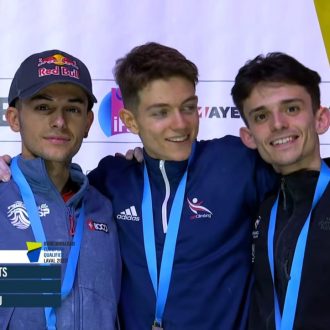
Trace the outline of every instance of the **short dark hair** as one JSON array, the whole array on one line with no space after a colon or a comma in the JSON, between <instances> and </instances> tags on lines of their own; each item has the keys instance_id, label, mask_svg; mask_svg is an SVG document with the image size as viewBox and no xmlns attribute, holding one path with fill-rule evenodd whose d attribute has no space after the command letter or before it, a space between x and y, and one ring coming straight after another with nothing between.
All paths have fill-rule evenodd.
<instances>
[{"instance_id":1,"label":"short dark hair","mask_svg":"<svg viewBox=\"0 0 330 330\"><path fill-rule=\"evenodd\" d=\"M195 87L198 81L198 70L196 65L190 61L182 54L177 50L173 48L153 42L150 42L134 48L124 57L117 60L114 70L114 75L117 83L121 91L124 105L126 109L133 111L138 107L139 101L138 92L142 90L147 84L157 79L168 79L175 76L183 77L192 83Z\"/></svg>"},{"instance_id":2,"label":"short dark hair","mask_svg":"<svg viewBox=\"0 0 330 330\"><path fill-rule=\"evenodd\" d=\"M252 60L246 62L244 66L240 68L236 77L234 85L231 91L232 98L244 121L247 124L243 111L243 103L250 95L253 89L258 83L265 82L280 82L299 85L305 88L311 98L314 113L320 106L320 90L319 85L321 79L318 73L308 68L294 58L284 53L278 52L272 52L265 55L259 55Z\"/></svg>"}]
</instances>

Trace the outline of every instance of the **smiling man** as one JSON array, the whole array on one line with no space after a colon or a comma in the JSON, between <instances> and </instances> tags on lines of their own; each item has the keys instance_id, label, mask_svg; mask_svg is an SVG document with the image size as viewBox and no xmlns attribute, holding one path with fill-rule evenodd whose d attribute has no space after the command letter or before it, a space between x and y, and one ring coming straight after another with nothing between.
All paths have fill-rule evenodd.
<instances>
[{"instance_id":1,"label":"smiling man","mask_svg":"<svg viewBox=\"0 0 330 330\"><path fill-rule=\"evenodd\" d=\"M0 250L26 250L26 242L36 241L47 245L51 251L51 245L62 251L62 283L61 292L62 304L59 308L41 307L0 307L0 324L3 329L89 329L107 329L111 330L116 328L117 304L119 297L121 268L117 233L113 217L111 203L91 186L79 166L71 163L73 157L78 151L84 137L87 137L93 118L92 106L97 101L92 91L92 81L87 67L77 58L58 50L51 50L29 56L20 66L15 75L10 88L8 100L9 106L6 113L6 119L12 130L21 134L22 153L14 158L10 167L14 178L0 185L1 206L0 215Z\"/></svg>"},{"instance_id":2,"label":"smiling man","mask_svg":"<svg viewBox=\"0 0 330 330\"><path fill-rule=\"evenodd\" d=\"M120 114L122 120L131 131L140 136L144 147L144 164L110 156L103 159L97 168L89 174L90 182L112 200L117 221L123 262L123 273L119 315L123 329L156 329L175 330L179 329L200 330L224 329L229 330L245 329L249 304L251 277L251 240L252 220L256 213L258 205L274 182L272 174L255 152L244 147L239 138L231 136L207 141L196 141L199 124L196 90L198 75L196 66L175 49L155 43L148 43L137 47L117 61L114 72L123 97L124 107Z\"/></svg>"},{"instance_id":3,"label":"smiling man","mask_svg":"<svg viewBox=\"0 0 330 330\"><path fill-rule=\"evenodd\" d=\"M330 170L320 156L319 134L323 134L328 130L330 122L329 109L320 106L320 76L314 71L306 67L290 56L280 53L270 53L265 57L259 56L242 67L236 77L232 93L234 101L246 123L247 127L241 128L240 133L243 142L250 148L257 149L264 160L272 165L275 170L281 174L281 187L279 192L262 203L253 233L255 252L253 258L255 262L255 285L250 315L250 329L330 329L329 307L330 303L330 258L327 252L330 248L329 226L330 212L329 206L330 192L328 185L330 178Z\"/></svg>"},{"instance_id":4,"label":"smiling man","mask_svg":"<svg viewBox=\"0 0 330 330\"><path fill-rule=\"evenodd\" d=\"M192 144L197 137L199 124L199 119L197 109L197 98L194 87L187 78L174 76L167 79L156 79L138 93L140 101L139 108L134 111L135 107L131 110L123 109L120 114L122 120L132 132L139 135L146 151L150 157L166 160L185 160L190 156Z\"/></svg>"}]
</instances>

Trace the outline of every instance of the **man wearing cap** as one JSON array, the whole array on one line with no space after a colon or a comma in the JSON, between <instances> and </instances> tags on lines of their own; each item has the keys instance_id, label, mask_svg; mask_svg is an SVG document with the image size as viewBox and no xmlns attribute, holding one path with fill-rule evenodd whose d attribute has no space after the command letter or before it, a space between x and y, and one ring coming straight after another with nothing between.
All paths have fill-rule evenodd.
<instances>
[{"instance_id":1,"label":"man wearing cap","mask_svg":"<svg viewBox=\"0 0 330 330\"><path fill-rule=\"evenodd\" d=\"M13 159L11 166L13 177L10 181L0 183L1 206L0 211L1 235L0 250L27 250L26 242L43 242L43 249L62 250L62 278L61 295L62 301L60 307L0 307L0 324L2 329L115 329L121 272L119 248L111 203L88 184L88 180L77 164L71 164L72 158L78 151L84 137L87 137L93 118L92 106L97 101L92 91L91 77L87 68L80 60L59 50L51 50L32 55L23 61L15 75L10 88L6 118L12 130L20 133L22 141L22 153Z\"/></svg>"}]
</instances>

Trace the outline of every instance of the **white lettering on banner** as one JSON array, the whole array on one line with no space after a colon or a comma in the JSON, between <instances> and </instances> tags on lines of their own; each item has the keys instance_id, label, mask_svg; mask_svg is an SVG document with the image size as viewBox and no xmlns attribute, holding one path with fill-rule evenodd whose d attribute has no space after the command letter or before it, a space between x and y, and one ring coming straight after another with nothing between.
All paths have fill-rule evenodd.
<instances>
[{"instance_id":1,"label":"white lettering on banner","mask_svg":"<svg viewBox=\"0 0 330 330\"><path fill-rule=\"evenodd\" d=\"M233 104L230 94L238 69L248 60L262 53L277 50L287 52L318 72L322 78L321 88L322 104L330 104L330 76L329 63L316 12L314 1L291 0L285 8L285 17L295 17L295 25L289 20L283 19L283 1L265 1L227 0L219 1L205 0L202 6L199 1L164 1L161 6L150 0L144 1L143 17L145 24L139 24L141 17L131 10L131 3L124 1L114 8L112 1L102 0L90 4L90 12L97 11L101 15L89 15L90 24L86 24L86 16L83 11L76 11L72 20L72 11L78 1L68 1L65 6L58 6L55 13L47 13L46 3L10 1L6 2L6 14L1 17L3 27L10 29L10 37L1 38L1 47L7 51L2 52L0 70L0 98L6 99L12 78L21 61L35 51L48 49L51 42L86 63L92 76L95 96L100 101L113 88L117 88L111 68L115 58L120 57L125 54L135 45L148 38L150 26L154 27L152 32L153 38L159 42L176 48L199 67L200 80L196 87L201 115L201 122L198 140L213 139L229 134L238 136L239 128L244 125ZM74 161L80 165L85 172L98 166L100 158L120 152L125 154L126 150L143 146L138 136L121 129L120 119L111 117L114 104L109 105L108 118L98 117L100 104L98 101L93 108L95 118L93 126ZM4 154L15 155L20 153L20 137L9 129L4 114L0 112L0 141L1 149ZM55 49L53 55L39 60L37 68L54 67L60 63L72 70L78 64L69 57L60 56ZM26 18L37 12L41 13L36 20L32 20L27 24L10 24L13 16L23 10ZM111 34L105 27L103 18L110 12L120 14L125 18L116 21ZM330 154L330 130L321 136L321 154L325 157ZM192 16L197 17L199 24L190 24L188 34L199 42L191 42L191 37L187 36L186 11L187 3ZM102 125L111 126L112 133L122 132L126 134L106 136L98 122L110 120ZM267 19L258 20L258 24L250 24L251 18L245 13L248 6L256 18L258 13ZM25 36L32 36L32 40L38 40L38 49L33 49ZM56 20L56 27L49 23L49 15ZM306 21L309 21L309 28L305 29ZM133 29L135 33L124 33ZM120 42L124 34L125 42ZM103 47L90 46L95 44Z\"/></svg>"},{"instance_id":2,"label":"white lettering on banner","mask_svg":"<svg viewBox=\"0 0 330 330\"><path fill-rule=\"evenodd\" d=\"M118 116L114 116L113 119L114 123L114 127L113 128L114 132L126 132L126 127L123 123L119 118Z\"/></svg>"},{"instance_id":3,"label":"white lettering on banner","mask_svg":"<svg viewBox=\"0 0 330 330\"><path fill-rule=\"evenodd\" d=\"M7 277L7 267L0 267L0 277Z\"/></svg>"}]
</instances>

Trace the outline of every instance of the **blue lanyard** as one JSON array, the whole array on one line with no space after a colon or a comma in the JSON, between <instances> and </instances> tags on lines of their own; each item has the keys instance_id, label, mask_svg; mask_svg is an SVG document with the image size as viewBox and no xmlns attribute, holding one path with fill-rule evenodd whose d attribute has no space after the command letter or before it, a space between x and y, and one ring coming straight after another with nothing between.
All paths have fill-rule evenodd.
<instances>
[{"instance_id":1,"label":"blue lanyard","mask_svg":"<svg viewBox=\"0 0 330 330\"><path fill-rule=\"evenodd\" d=\"M168 225L162 257L160 269L159 282L158 280L155 241L152 201L150 182L146 165L144 165L144 187L142 205L142 213L143 217L142 221L143 227L144 246L146 255L148 269L156 296L156 302L155 321L154 325L161 327L163 315L168 293L173 266L175 249L180 221L183 205L187 179L189 165L194 154L195 144L193 144L191 155L188 162L188 166L180 182L176 192L174 198L170 213Z\"/></svg>"},{"instance_id":2,"label":"blue lanyard","mask_svg":"<svg viewBox=\"0 0 330 330\"><path fill-rule=\"evenodd\" d=\"M312 212L315 206L323 194L330 180L330 170L322 160L321 168L314 195L311 209L303 227L299 235L295 249L291 268L290 277L287 288L283 310L282 318L281 315L275 286L274 269L274 237L279 194L271 210L270 221L268 232L268 255L271 273L273 281L274 300L275 320L276 330L286 330L293 329L294 320L295 316L300 284L305 250L311 215Z\"/></svg>"},{"instance_id":3,"label":"blue lanyard","mask_svg":"<svg viewBox=\"0 0 330 330\"><path fill-rule=\"evenodd\" d=\"M13 157L11 164L12 177L18 186L28 213L31 226L36 242L46 242L46 239L42 224L39 215L38 210L33 193L28 183L18 165L18 157ZM61 296L62 300L68 296L73 286L79 255L83 231L83 226L85 221L84 210L84 203L80 210L75 233L73 240L73 244L70 251L61 290ZM56 329L56 318L55 309L51 307L45 307L45 313L46 321L48 330Z\"/></svg>"}]
</instances>

